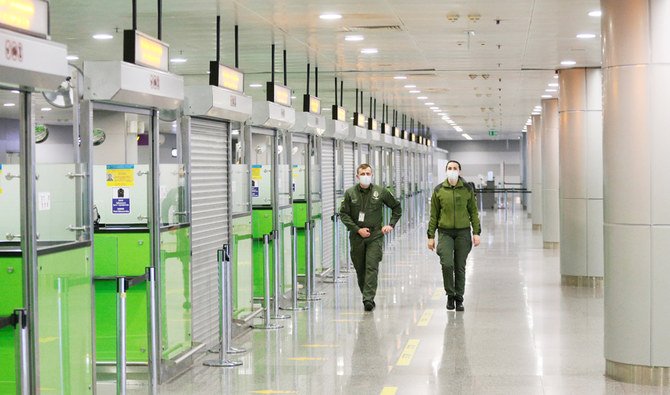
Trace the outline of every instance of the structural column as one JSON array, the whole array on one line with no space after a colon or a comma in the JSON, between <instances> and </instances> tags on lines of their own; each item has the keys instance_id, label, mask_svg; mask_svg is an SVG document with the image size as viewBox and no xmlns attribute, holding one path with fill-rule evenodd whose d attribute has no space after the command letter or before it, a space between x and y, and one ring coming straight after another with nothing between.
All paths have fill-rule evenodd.
<instances>
[{"instance_id":1,"label":"structural column","mask_svg":"<svg viewBox=\"0 0 670 395\"><path fill-rule=\"evenodd\" d=\"M576 68L560 70L559 75L560 90L559 107L560 223L560 268L563 284L569 285L602 286L604 266L603 249L603 199L602 166L602 74L600 68Z\"/></svg>"},{"instance_id":2,"label":"structural column","mask_svg":"<svg viewBox=\"0 0 670 395\"><path fill-rule=\"evenodd\" d=\"M543 223L542 229L543 233L543 242L544 248L558 248L560 239L559 222L560 222L559 207L559 160L558 156L559 152L558 123L558 99L545 99L541 101L542 109L541 150L542 172L542 186L543 190L542 199Z\"/></svg>"},{"instance_id":3,"label":"structural column","mask_svg":"<svg viewBox=\"0 0 670 395\"><path fill-rule=\"evenodd\" d=\"M540 230L542 229L543 220L542 199L542 169L541 146L542 137L540 132L542 127L542 119L540 115L532 115L532 125L530 125L528 130L531 134L531 144L532 148L531 152L532 168L532 185L531 189L532 191L531 198L532 210L531 214L533 229Z\"/></svg>"},{"instance_id":4,"label":"structural column","mask_svg":"<svg viewBox=\"0 0 670 395\"><path fill-rule=\"evenodd\" d=\"M604 181L605 333L604 346L607 376L624 381L655 385L667 384L670 377L670 266L670 184L666 175L670 165L668 122L670 95L670 27L670 2L658 0L602 0L603 80L603 147Z\"/></svg>"}]
</instances>

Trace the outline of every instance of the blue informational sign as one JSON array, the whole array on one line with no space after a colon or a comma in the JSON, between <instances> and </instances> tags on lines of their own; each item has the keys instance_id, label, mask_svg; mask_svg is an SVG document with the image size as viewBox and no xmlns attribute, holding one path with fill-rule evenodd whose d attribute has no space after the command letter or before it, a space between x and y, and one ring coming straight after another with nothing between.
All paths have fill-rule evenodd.
<instances>
[{"instance_id":1,"label":"blue informational sign","mask_svg":"<svg viewBox=\"0 0 670 395\"><path fill-rule=\"evenodd\" d=\"M257 186L252 186L252 197L259 197L259 187Z\"/></svg>"},{"instance_id":2,"label":"blue informational sign","mask_svg":"<svg viewBox=\"0 0 670 395\"><path fill-rule=\"evenodd\" d=\"M112 198L112 213L115 214L130 214L130 198Z\"/></svg>"}]
</instances>

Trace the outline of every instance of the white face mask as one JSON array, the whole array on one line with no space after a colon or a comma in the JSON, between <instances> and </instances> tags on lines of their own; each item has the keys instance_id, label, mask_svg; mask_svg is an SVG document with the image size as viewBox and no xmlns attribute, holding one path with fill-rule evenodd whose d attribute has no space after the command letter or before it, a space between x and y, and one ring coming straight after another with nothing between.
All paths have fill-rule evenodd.
<instances>
[{"instance_id":1,"label":"white face mask","mask_svg":"<svg viewBox=\"0 0 670 395\"><path fill-rule=\"evenodd\" d=\"M457 170L447 170L446 175L447 175L447 179L453 182L457 181L459 177L459 171Z\"/></svg>"},{"instance_id":2,"label":"white face mask","mask_svg":"<svg viewBox=\"0 0 670 395\"><path fill-rule=\"evenodd\" d=\"M360 175L358 176L361 186L366 187L367 187L371 184L372 180L372 176L370 175Z\"/></svg>"}]
</instances>

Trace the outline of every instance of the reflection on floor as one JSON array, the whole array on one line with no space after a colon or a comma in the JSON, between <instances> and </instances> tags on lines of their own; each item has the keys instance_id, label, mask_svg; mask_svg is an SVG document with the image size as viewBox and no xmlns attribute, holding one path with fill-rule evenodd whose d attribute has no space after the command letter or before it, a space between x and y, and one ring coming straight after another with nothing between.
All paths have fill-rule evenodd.
<instances>
[{"instance_id":1,"label":"reflection on floor","mask_svg":"<svg viewBox=\"0 0 670 395\"><path fill-rule=\"evenodd\" d=\"M245 364L237 368L209 368L198 364L184 375L160 387L161 394L387 394L539 394L662 393L659 389L618 383L604 377L603 338L603 293L586 288L560 287L558 250L543 250L541 232L534 231L525 213L518 209L506 217L501 210L483 216L482 245L471 252L468 262L464 313L447 311L438 257L425 248L425 227L406 232L387 249L381 268L376 311L365 314L353 272L343 284L319 284L326 293L321 301L313 302L310 310L292 314L292 318L282 321L284 328L277 331L255 330L234 343L251 351L238 358Z\"/></svg>"}]
</instances>

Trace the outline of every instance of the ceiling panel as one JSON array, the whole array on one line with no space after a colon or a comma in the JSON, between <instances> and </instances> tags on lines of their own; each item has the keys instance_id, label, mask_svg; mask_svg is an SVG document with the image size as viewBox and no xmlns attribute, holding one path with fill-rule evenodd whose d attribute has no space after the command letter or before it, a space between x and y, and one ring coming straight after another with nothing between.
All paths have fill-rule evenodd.
<instances>
[{"instance_id":1,"label":"ceiling panel","mask_svg":"<svg viewBox=\"0 0 670 395\"><path fill-rule=\"evenodd\" d=\"M382 102L427 125L438 138L463 138L403 86L412 84L474 137L487 138L488 129L498 129L500 138L517 138L532 109L539 101L561 60L576 60L578 66L600 66L600 39L580 40L575 35L584 32L599 34L600 19L587 16L588 11L599 8L598 0L514 0L510 1L468 0L452 1L432 0L412 2L396 0L341 1L307 0L197 0L185 2L163 1L163 40L169 43L172 57L186 57L187 63L170 65L172 71L184 75L187 84L206 83L209 60L215 60L215 33L217 12L222 16L222 63L234 64L233 41L235 24L240 24L239 66L246 73L247 93L261 100L264 96L264 88L248 88L249 83L269 81L271 64L270 46L276 44L276 80L282 82L282 50L287 50L288 83L299 99L306 90L306 64L319 65L319 94L327 108L334 100L333 78L338 77L345 82L345 106L354 111L356 87L363 90L366 113L370 93L377 99L379 119ZM80 61L122 59L122 31L131 27L130 3L98 0L82 1L63 0L50 3L52 12L52 38L68 45L68 53L79 55ZM138 29L155 36L157 28L155 2L138 2ZM90 35L100 32L112 33L116 38L105 42L93 40ZM325 21L318 18L323 11L343 14L341 20ZM364 35L365 41L351 43L343 39L350 34ZM379 54L361 55L361 48L378 48ZM393 80L399 74L408 76L408 80Z\"/></svg>"}]
</instances>

